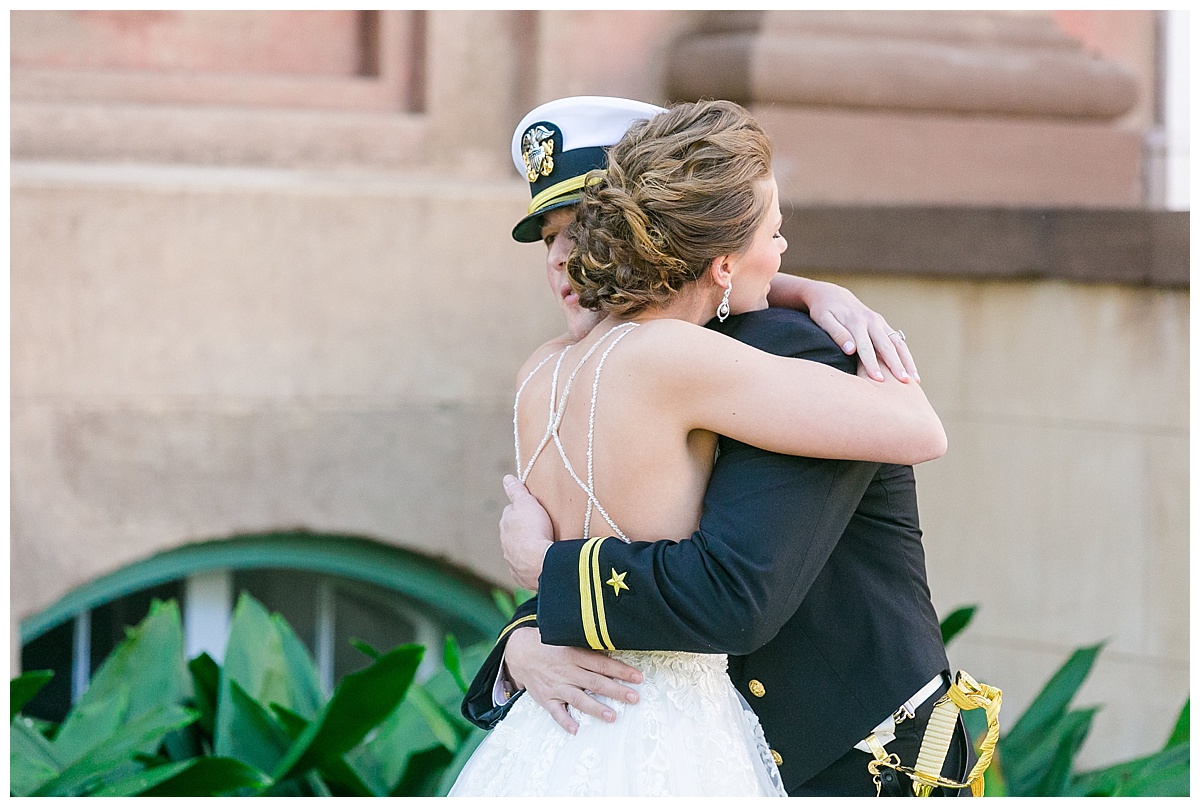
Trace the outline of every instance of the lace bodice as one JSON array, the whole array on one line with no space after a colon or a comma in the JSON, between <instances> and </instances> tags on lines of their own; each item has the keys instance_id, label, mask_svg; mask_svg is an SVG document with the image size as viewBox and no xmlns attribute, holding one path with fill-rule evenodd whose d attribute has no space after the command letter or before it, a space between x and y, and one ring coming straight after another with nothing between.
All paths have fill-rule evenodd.
<instances>
[{"instance_id":1,"label":"lace bodice","mask_svg":"<svg viewBox=\"0 0 1200 807\"><path fill-rule=\"evenodd\" d=\"M450 795L484 796L785 796L782 781L756 717L728 680L725 656L676 652L622 651L609 654L643 671L644 677L636 706L595 695L616 713L616 722L609 724L569 706L570 714L581 726L574 737L559 727L550 715L528 696L521 697L471 758Z\"/></svg>"}]
</instances>

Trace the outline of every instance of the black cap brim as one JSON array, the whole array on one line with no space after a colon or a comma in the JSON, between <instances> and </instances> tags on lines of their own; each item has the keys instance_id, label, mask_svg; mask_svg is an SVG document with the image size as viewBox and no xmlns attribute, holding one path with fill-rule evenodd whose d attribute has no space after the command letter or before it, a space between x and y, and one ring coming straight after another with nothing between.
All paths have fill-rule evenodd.
<instances>
[{"instance_id":1,"label":"black cap brim","mask_svg":"<svg viewBox=\"0 0 1200 807\"><path fill-rule=\"evenodd\" d=\"M542 216L546 213L556 209L576 204L582 196L578 193L573 193L544 205L518 222L512 230L512 236L515 241L523 243L532 243L542 240Z\"/></svg>"}]
</instances>

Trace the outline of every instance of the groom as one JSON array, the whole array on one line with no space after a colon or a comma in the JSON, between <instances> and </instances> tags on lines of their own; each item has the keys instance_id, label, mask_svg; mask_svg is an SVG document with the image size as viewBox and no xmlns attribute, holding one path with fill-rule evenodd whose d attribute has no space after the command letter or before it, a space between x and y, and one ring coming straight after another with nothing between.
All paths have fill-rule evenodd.
<instances>
[{"instance_id":1,"label":"groom","mask_svg":"<svg viewBox=\"0 0 1200 807\"><path fill-rule=\"evenodd\" d=\"M568 724L562 700L596 716L610 710L588 696L592 692L623 698L631 691L611 679L637 680L630 669L609 658L563 648L671 650L730 654L730 677L759 717L790 794L875 795L876 788L866 764L874 759L862 743L871 734L907 766L914 765L930 709L947 686L948 665L928 590L911 467L775 455L722 437L697 532L688 540L625 544L613 538L552 542L549 521L534 498L513 479L505 486L513 503L501 524L505 553L519 583L540 587L539 597L520 606L463 702L464 714L482 727L494 725L511 703L503 686L529 684L531 694ZM853 373L856 365L807 316L781 308L734 316L714 328L769 352L820 361ZM941 774L962 782L971 760L970 744L960 721ZM556 127L535 109L518 130L516 139ZM535 201L514 236L531 221L544 225L550 210L539 208L536 184ZM580 662L574 671L564 657Z\"/></svg>"}]
</instances>

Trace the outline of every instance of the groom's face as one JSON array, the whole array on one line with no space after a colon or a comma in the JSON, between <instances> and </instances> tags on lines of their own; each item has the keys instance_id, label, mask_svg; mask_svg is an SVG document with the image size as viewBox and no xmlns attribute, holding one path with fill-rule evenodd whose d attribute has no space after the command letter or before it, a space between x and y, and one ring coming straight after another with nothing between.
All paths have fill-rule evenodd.
<instances>
[{"instance_id":1,"label":"groom's face","mask_svg":"<svg viewBox=\"0 0 1200 807\"><path fill-rule=\"evenodd\" d=\"M546 274L548 283L557 300L567 322L570 334L577 341L587 334L601 318L600 313L580 308L578 295L572 290L566 274L566 260L574 244L565 231L575 218L575 207L572 205L547 212L542 218L541 236L547 249L546 262Z\"/></svg>"}]
</instances>

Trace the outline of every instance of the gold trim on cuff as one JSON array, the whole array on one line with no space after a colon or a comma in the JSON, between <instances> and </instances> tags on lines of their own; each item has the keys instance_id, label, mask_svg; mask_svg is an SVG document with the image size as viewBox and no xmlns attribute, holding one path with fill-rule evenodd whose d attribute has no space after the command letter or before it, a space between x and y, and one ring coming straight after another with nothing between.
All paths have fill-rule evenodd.
<instances>
[{"instance_id":1,"label":"gold trim on cuff","mask_svg":"<svg viewBox=\"0 0 1200 807\"><path fill-rule=\"evenodd\" d=\"M498 636L496 641L497 645L510 631L526 622L532 621L536 621L536 614L531 614L516 620L512 622L503 629Z\"/></svg>"}]
</instances>

